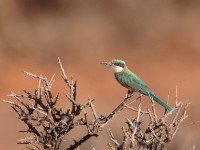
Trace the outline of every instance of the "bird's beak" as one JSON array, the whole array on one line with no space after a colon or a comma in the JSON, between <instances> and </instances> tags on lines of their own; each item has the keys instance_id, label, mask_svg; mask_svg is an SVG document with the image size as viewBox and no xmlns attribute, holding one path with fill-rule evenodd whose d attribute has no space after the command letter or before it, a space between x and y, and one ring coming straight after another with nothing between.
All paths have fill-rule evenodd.
<instances>
[{"instance_id":1,"label":"bird's beak","mask_svg":"<svg viewBox=\"0 0 200 150\"><path fill-rule=\"evenodd\" d=\"M103 64L111 66L113 64L110 62L100 62L100 64Z\"/></svg>"}]
</instances>

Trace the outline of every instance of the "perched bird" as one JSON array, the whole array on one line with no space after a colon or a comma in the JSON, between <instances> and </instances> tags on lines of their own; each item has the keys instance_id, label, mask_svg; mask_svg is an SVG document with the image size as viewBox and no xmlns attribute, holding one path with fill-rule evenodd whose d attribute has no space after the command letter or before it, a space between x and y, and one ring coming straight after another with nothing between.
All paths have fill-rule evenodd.
<instances>
[{"instance_id":1,"label":"perched bird","mask_svg":"<svg viewBox=\"0 0 200 150\"><path fill-rule=\"evenodd\" d=\"M144 95L149 96L155 101L164 107L168 110L172 110L172 107L171 107L154 95L154 94L153 90L149 87L135 74L128 69L125 62L121 60L116 60L116 59L109 62L101 62L101 64L105 64L110 66L114 73L114 75L116 79L120 84L130 90L128 91L131 92L138 92Z\"/></svg>"}]
</instances>

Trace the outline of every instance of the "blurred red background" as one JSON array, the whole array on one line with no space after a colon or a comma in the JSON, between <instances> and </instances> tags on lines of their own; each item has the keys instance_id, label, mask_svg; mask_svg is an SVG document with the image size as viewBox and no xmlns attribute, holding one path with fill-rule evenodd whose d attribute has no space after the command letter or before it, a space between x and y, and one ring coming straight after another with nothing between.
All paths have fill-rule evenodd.
<instances>
[{"instance_id":1,"label":"blurred red background","mask_svg":"<svg viewBox=\"0 0 200 150\"><path fill-rule=\"evenodd\" d=\"M143 79L155 92L161 99L165 100L170 90L170 104L174 105L175 91L176 85L178 85L178 99L190 104L188 113L190 117L184 122L186 124L200 120L199 98L200 78L200 2L196 0L162 0L145 1L141 0L110 1L104 0L99 1L85 0L86 1L77 0L71 1L55 0L2 0L0 3L0 65L1 69L0 80L0 96L2 100L11 98L6 96L11 91L18 93L22 93L23 88L33 92L37 85L36 80L26 76L22 71L25 70L37 74L43 74L50 78L55 72L56 76L56 81L53 90L56 92L61 91L63 95L67 92L65 86L60 77L60 72L56 57L60 57L68 75L73 75L78 82L78 96L82 104L86 102L88 96L96 99L95 106L99 114L106 115L121 102L126 92L126 90L115 81L111 71L105 66L99 64L100 61L110 60L114 58L125 60L129 68ZM17 139L26 137L26 135L17 132L25 128L22 122L16 119L17 116L9 106L1 101L0 126L0 144L2 149L21 149L23 146L15 144ZM169 149L188 149L195 145L197 149L200 148L199 142L200 136L200 125L193 125L179 130L173 141L170 145ZM97 150L105 145L104 149L108 149L109 135L106 129L96 140L92 139L81 147L81 149L92 148L93 145ZM108 126L113 129L113 133L117 136L121 133L119 119L115 120ZM65 99L59 103L65 106ZM158 109L162 111L161 107L157 105ZM148 101L143 105L149 105ZM111 127L115 124L115 128Z\"/></svg>"}]
</instances>

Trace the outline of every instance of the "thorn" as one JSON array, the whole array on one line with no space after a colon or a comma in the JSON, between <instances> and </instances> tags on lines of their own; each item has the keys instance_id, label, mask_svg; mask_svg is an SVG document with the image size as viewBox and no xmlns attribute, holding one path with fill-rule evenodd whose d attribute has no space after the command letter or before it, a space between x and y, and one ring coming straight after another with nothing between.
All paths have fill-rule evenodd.
<instances>
[{"instance_id":1,"label":"thorn","mask_svg":"<svg viewBox=\"0 0 200 150\"><path fill-rule=\"evenodd\" d=\"M176 106L178 103L178 85L176 83L176 96L175 98L176 102Z\"/></svg>"}]
</instances>

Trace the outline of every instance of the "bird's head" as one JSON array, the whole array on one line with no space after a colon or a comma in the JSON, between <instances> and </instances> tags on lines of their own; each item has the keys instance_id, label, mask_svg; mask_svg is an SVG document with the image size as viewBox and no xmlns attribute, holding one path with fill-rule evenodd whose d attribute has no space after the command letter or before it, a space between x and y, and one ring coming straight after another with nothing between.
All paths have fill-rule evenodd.
<instances>
[{"instance_id":1,"label":"bird's head","mask_svg":"<svg viewBox=\"0 0 200 150\"><path fill-rule=\"evenodd\" d=\"M110 66L114 73L119 72L123 72L126 67L126 63L124 61L115 59L113 60L112 60L109 62L101 62L101 64L105 64Z\"/></svg>"}]
</instances>

